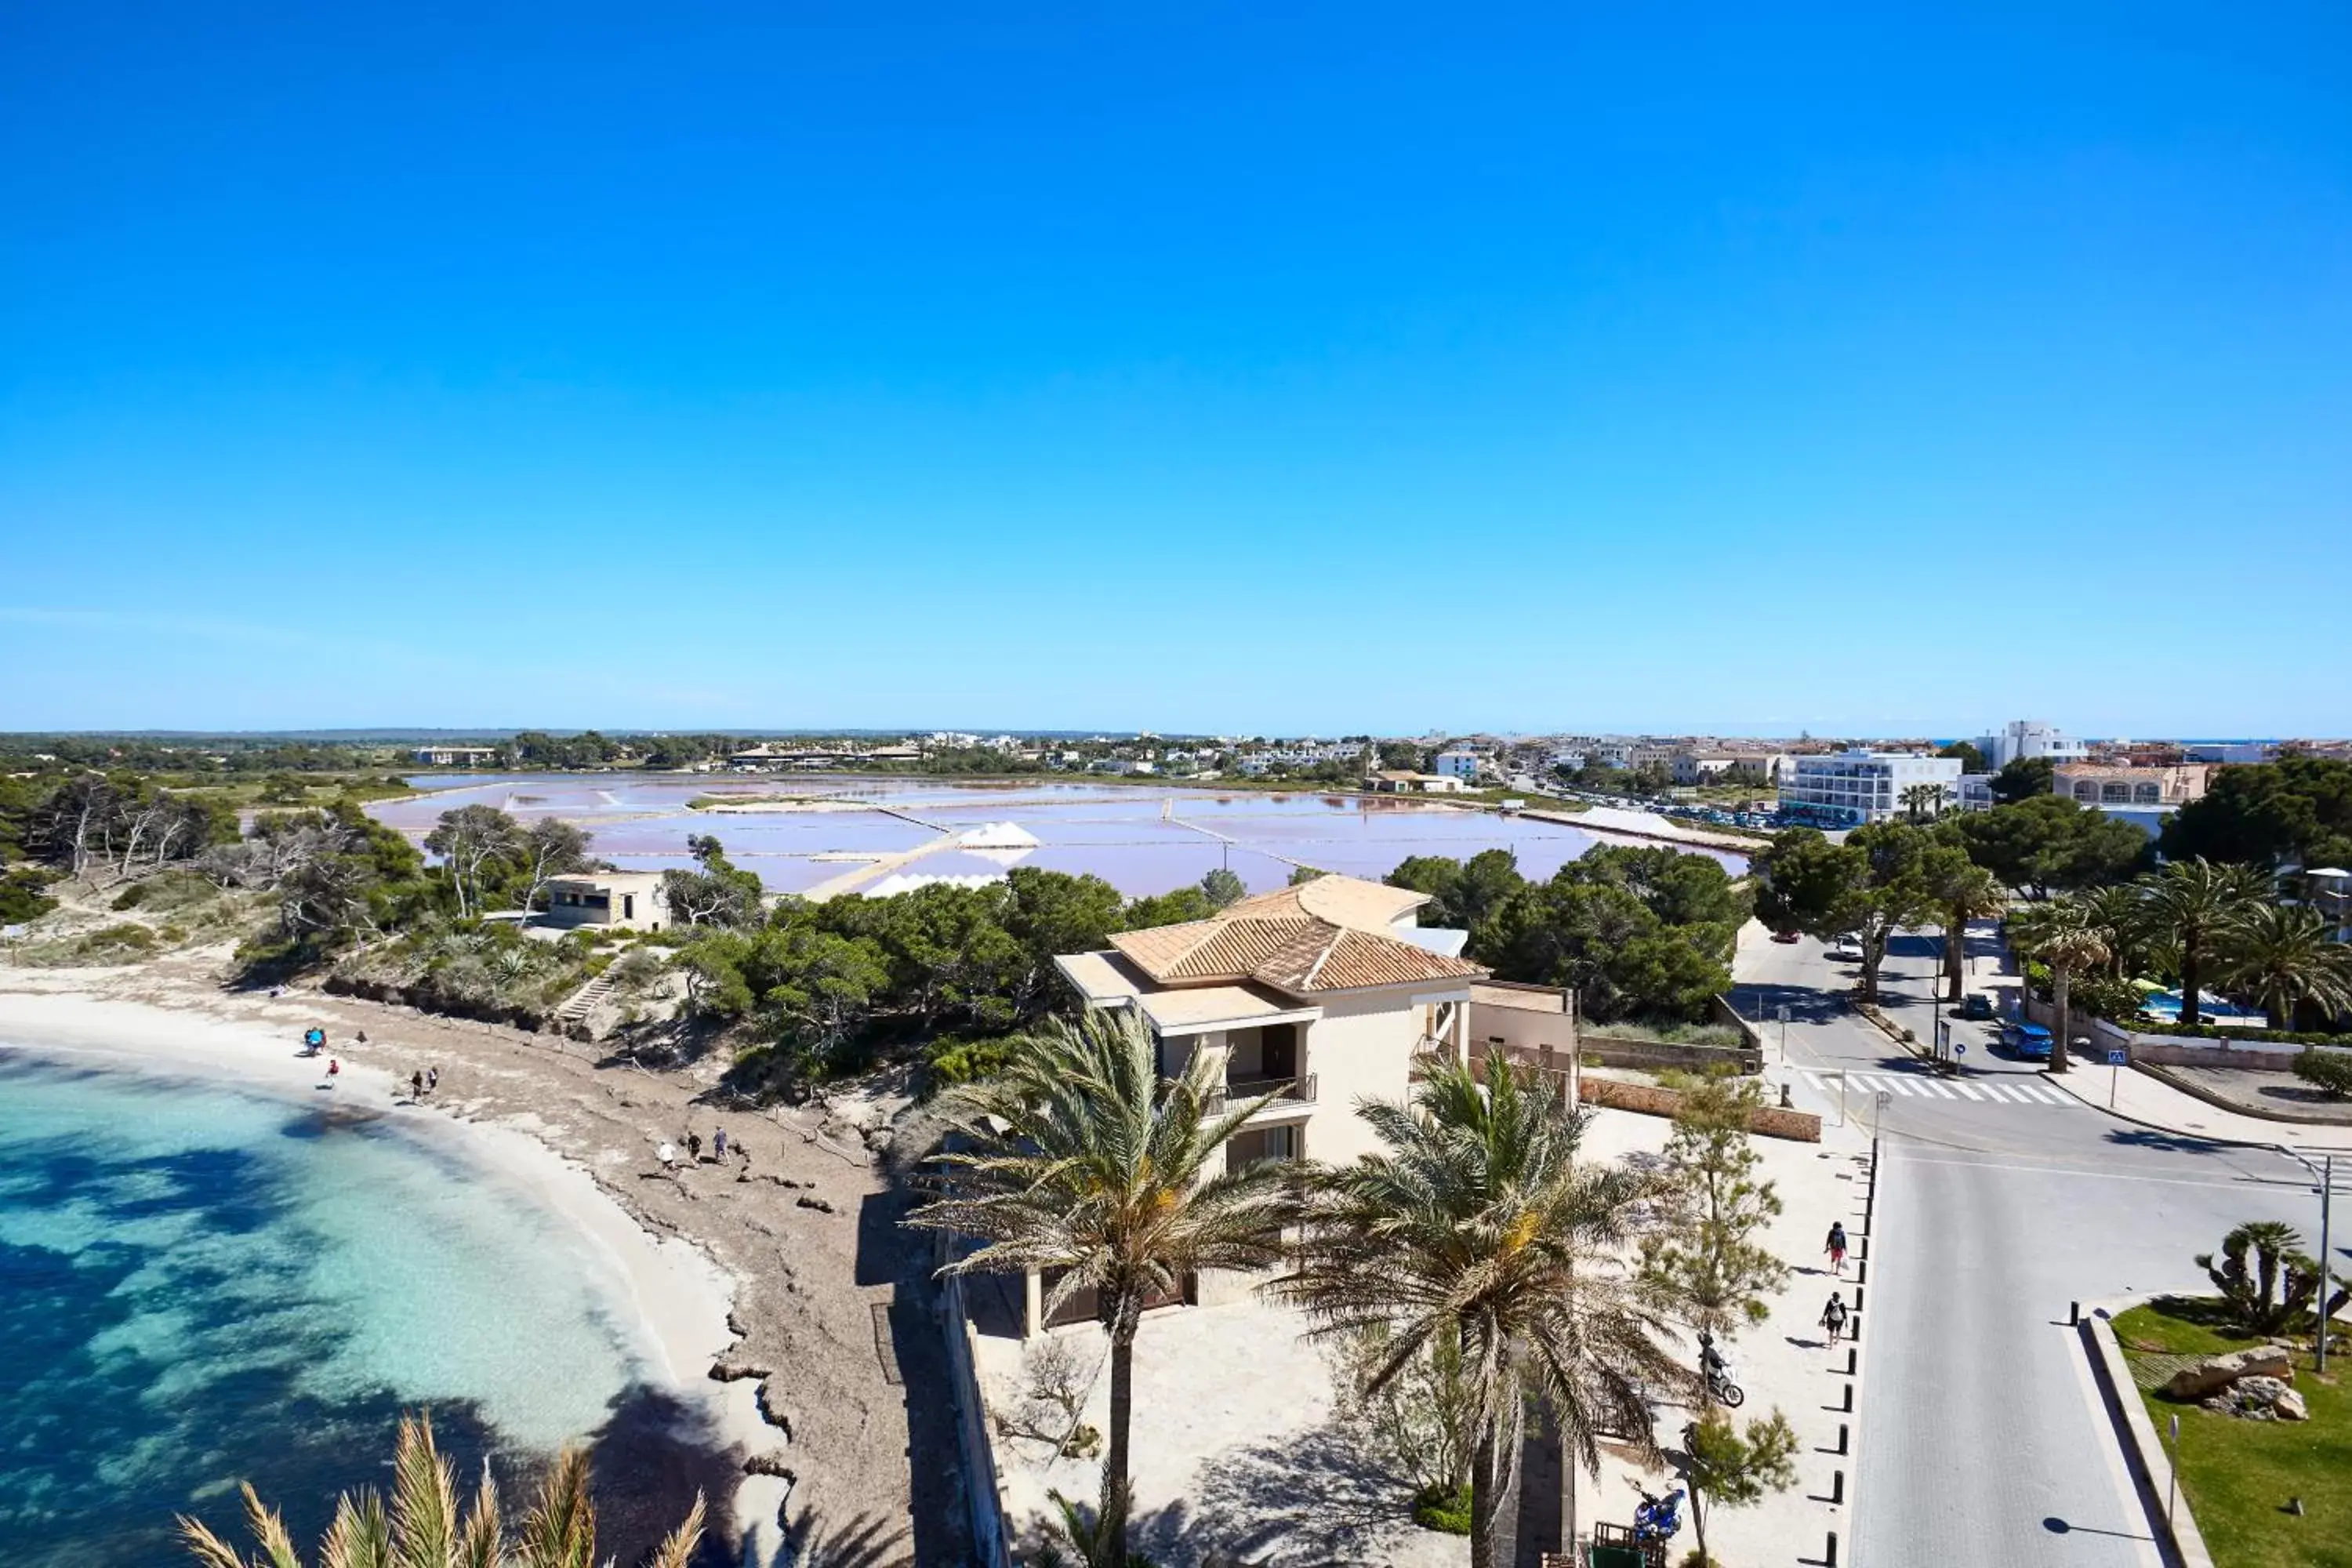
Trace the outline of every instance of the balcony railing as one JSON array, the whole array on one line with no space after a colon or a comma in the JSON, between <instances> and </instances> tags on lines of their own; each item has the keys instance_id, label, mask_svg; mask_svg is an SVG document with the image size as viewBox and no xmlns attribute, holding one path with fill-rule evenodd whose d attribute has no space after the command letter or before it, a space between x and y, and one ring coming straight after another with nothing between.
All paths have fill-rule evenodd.
<instances>
[{"instance_id":1,"label":"balcony railing","mask_svg":"<svg viewBox=\"0 0 2352 1568\"><path fill-rule=\"evenodd\" d=\"M1282 1109L1289 1106L1316 1104L1318 1089L1315 1074L1293 1076L1229 1076L1223 1092L1212 1102L1212 1114L1222 1112L1230 1101L1247 1101L1271 1096L1273 1101L1266 1109Z\"/></svg>"}]
</instances>

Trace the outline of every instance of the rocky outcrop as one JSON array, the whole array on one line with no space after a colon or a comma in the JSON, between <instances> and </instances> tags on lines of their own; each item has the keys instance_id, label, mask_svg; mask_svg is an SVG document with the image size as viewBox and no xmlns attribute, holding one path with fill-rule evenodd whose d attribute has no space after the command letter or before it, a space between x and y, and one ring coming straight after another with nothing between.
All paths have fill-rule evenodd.
<instances>
[{"instance_id":1,"label":"rocky outcrop","mask_svg":"<svg viewBox=\"0 0 2352 1568\"><path fill-rule=\"evenodd\" d=\"M2268 1378L2291 1383L2293 1376L2290 1353L2284 1347L2267 1344L2207 1358L2173 1374L2161 1390L2166 1397L2187 1402L2200 1402L2246 1378Z\"/></svg>"}]
</instances>

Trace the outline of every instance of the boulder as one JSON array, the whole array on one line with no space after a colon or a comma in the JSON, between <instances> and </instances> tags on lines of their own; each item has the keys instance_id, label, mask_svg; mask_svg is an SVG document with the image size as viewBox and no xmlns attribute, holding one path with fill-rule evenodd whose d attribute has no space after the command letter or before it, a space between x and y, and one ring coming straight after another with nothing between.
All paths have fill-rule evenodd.
<instances>
[{"instance_id":1,"label":"boulder","mask_svg":"<svg viewBox=\"0 0 2352 1568\"><path fill-rule=\"evenodd\" d=\"M2167 1397L2183 1401L2200 1401L2244 1377L2261 1376L2290 1381L2293 1375L2289 1352L2285 1348L2265 1344L2207 1358L2175 1373L2161 1391Z\"/></svg>"},{"instance_id":2,"label":"boulder","mask_svg":"<svg viewBox=\"0 0 2352 1568\"><path fill-rule=\"evenodd\" d=\"M2282 1391L2273 1406L2273 1414L2281 1420L2302 1421L2308 1419L2307 1408L2302 1394L2291 1389Z\"/></svg>"}]
</instances>

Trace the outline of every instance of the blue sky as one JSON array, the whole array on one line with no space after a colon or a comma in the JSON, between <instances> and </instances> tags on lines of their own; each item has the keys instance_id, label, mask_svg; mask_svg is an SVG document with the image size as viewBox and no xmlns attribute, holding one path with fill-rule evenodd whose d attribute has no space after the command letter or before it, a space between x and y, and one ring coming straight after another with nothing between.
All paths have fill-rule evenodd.
<instances>
[{"instance_id":1,"label":"blue sky","mask_svg":"<svg viewBox=\"0 0 2352 1568\"><path fill-rule=\"evenodd\" d=\"M2340 5L1979 5L1895 20L1860 8L1340 5L119 5L98 2L0 12L0 727L434 725L1024 726L1300 732L1478 728L1965 732L2030 713L2094 734L2346 733L2352 705L2352 12Z\"/></svg>"}]
</instances>

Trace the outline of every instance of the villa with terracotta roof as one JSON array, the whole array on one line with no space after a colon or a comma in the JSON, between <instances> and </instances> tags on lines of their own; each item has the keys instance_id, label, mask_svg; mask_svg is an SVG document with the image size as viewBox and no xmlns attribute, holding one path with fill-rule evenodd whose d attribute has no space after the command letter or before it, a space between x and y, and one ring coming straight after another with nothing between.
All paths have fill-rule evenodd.
<instances>
[{"instance_id":1,"label":"villa with terracotta roof","mask_svg":"<svg viewBox=\"0 0 2352 1568\"><path fill-rule=\"evenodd\" d=\"M1342 876L1330 876L1235 902L1210 920L1115 934L1108 951L1059 956L1056 964L1090 1006L1136 1009L1159 1044L1163 1073L1181 1073L1195 1051L1213 1053L1234 1096L1275 1096L1231 1147L1233 1162L1302 1156L1341 1163L1372 1149L1376 1141L1353 1110L1359 1097L1402 1098L1417 1056L1437 1052L1459 1058L1466 1049L1471 982L1487 972L1458 957L1460 933L1419 928L1413 921L1429 896Z\"/></svg>"}]
</instances>

